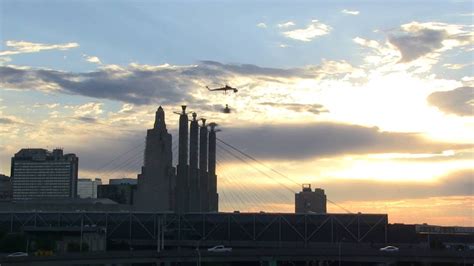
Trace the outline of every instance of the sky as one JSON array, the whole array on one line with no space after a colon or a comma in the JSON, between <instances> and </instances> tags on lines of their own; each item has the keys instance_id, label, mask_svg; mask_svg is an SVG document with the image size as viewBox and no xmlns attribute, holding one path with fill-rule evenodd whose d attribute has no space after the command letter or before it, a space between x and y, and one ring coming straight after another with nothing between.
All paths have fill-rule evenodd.
<instances>
[{"instance_id":1,"label":"sky","mask_svg":"<svg viewBox=\"0 0 474 266\"><path fill-rule=\"evenodd\" d=\"M294 212L294 195L304 182L323 188L331 202L328 206L330 212L388 213L390 222L474 226L473 142L474 138L473 1L119 1L0 0L0 173L10 175L10 158L22 148L63 148L66 153L75 153L79 158L79 178L101 178L105 184L111 178L136 177L141 168L146 129L152 128L157 107L163 105L169 130L176 137L178 116L173 113L183 104L200 117L219 124L219 138L256 158L258 162L243 161L220 142L218 149L218 186L221 210ZM226 84L239 88L238 93L209 92L204 86L218 87ZM221 111L226 104L232 109L229 115Z\"/></svg>"}]
</instances>

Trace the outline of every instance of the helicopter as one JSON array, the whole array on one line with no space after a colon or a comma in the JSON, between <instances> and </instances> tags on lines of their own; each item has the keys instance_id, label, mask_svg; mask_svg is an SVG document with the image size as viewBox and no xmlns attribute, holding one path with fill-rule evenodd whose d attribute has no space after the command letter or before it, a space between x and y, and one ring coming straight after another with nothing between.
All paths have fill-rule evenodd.
<instances>
[{"instance_id":1,"label":"helicopter","mask_svg":"<svg viewBox=\"0 0 474 266\"><path fill-rule=\"evenodd\" d=\"M207 86L205 87L210 91L224 91L224 94L226 94L228 90L233 91L235 93L239 92L238 91L238 89L232 87L227 85L227 84L223 87L219 88L211 89Z\"/></svg>"}]
</instances>

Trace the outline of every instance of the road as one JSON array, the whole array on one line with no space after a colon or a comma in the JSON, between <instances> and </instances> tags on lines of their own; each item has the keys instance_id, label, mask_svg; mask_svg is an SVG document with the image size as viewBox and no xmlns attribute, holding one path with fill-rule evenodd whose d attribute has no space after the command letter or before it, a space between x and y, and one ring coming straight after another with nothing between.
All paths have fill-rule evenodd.
<instances>
[{"instance_id":1,"label":"road","mask_svg":"<svg viewBox=\"0 0 474 266\"><path fill-rule=\"evenodd\" d=\"M474 251L429 250L416 248L402 250L392 253L382 252L377 249L364 247L360 248L355 246L351 247L344 247L339 254L339 249L334 247L311 249L234 249L230 252L221 252L223 253L209 252L206 248L199 251L202 262L265 261L311 261L315 260L324 261L337 261L370 262L386 263L395 262L432 262L441 263L445 262L464 263L474 263ZM4 257L0 259L1 265L65 265L103 263L141 263L152 262L156 263L161 262L196 262L198 258L198 251L191 249L182 249L180 250L166 250L158 253L155 251L118 251L75 253L60 254L48 257L31 257L10 258Z\"/></svg>"}]
</instances>

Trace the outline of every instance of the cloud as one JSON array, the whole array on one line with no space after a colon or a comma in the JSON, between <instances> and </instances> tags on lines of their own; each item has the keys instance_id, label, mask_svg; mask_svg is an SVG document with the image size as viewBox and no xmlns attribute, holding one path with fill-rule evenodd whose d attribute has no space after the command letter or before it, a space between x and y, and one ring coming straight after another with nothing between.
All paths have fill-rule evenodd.
<instances>
[{"instance_id":1,"label":"cloud","mask_svg":"<svg viewBox=\"0 0 474 266\"><path fill-rule=\"evenodd\" d=\"M289 21L284 23L278 24L277 23L277 27L280 28L286 28L290 27L295 26L295 23L291 21Z\"/></svg>"},{"instance_id":2,"label":"cloud","mask_svg":"<svg viewBox=\"0 0 474 266\"><path fill-rule=\"evenodd\" d=\"M256 26L260 28L267 28L267 25L265 23L261 22L256 25Z\"/></svg>"},{"instance_id":3,"label":"cloud","mask_svg":"<svg viewBox=\"0 0 474 266\"><path fill-rule=\"evenodd\" d=\"M98 122L98 120L96 118L92 117L81 116L79 117L75 117L73 118L82 122L94 124Z\"/></svg>"},{"instance_id":4,"label":"cloud","mask_svg":"<svg viewBox=\"0 0 474 266\"><path fill-rule=\"evenodd\" d=\"M329 112L322 105L318 104L309 104L289 103L282 103L266 102L262 102L261 105L265 105L270 106L276 108L281 108L289 110L296 112L307 112L312 113L318 115L324 112Z\"/></svg>"},{"instance_id":5,"label":"cloud","mask_svg":"<svg viewBox=\"0 0 474 266\"><path fill-rule=\"evenodd\" d=\"M288 38L305 42L308 42L319 36L327 35L331 31L331 27L325 24L318 22L318 20L312 20L311 24L309 24L306 28L300 29L296 29L291 31L287 31L283 32L283 35Z\"/></svg>"},{"instance_id":6,"label":"cloud","mask_svg":"<svg viewBox=\"0 0 474 266\"><path fill-rule=\"evenodd\" d=\"M428 97L428 101L431 105L435 106L442 111L446 113L450 113L455 114L461 116L470 116L474 115L474 87L460 87L450 91L443 91L431 93Z\"/></svg>"},{"instance_id":7,"label":"cloud","mask_svg":"<svg viewBox=\"0 0 474 266\"><path fill-rule=\"evenodd\" d=\"M296 160L352 154L397 153L438 153L445 150L455 150L470 145L453 144L430 141L415 133L384 132L374 127L367 127L356 125L325 122L319 123L295 124L288 124L233 128L226 128L220 133L223 140L231 139L233 145L261 159Z\"/></svg>"},{"instance_id":8,"label":"cloud","mask_svg":"<svg viewBox=\"0 0 474 266\"><path fill-rule=\"evenodd\" d=\"M13 124L17 122L13 119L4 117L0 117L0 124Z\"/></svg>"},{"instance_id":9,"label":"cloud","mask_svg":"<svg viewBox=\"0 0 474 266\"><path fill-rule=\"evenodd\" d=\"M78 73L47 69L21 68L13 66L0 66L0 88L9 89L27 89L70 94L74 94L103 99L110 99L138 105L149 104L180 104L184 102L192 102L197 105L206 105L209 100L203 96L198 97L194 94L206 85L213 84L224 84L232 80L247 80L251 87L260 82L272 82L286 84L293 79L309 79L314 80L333 75L337 77L356 71L351 65L344 61L325 61L319 66L309 66L302 68L292 68L288 69L260 67L255 65L245 64L224 64L212 61L203 61L196 65L186 66L164 65L158 66L133 64L124 67L116 65L104 65L95 71Z\"/></svg>"},{"instance_id":10,"label":"cloud","mask_svg":"<svg viewBox=\"0 0 474 266\"><path fill-rule=\"evenodd\" d=\"M400 51L402 57L400 62L409 62L431 53L445 51L457 47L469 45L473 45L473 37L472 28L468 26L442 23L436 22L428 22L424 23L414 22L400 25L400 29L390 32L387 40Z\"/></svg>"},{"instance_id":11,"label":"cloud","mask_svg":"<svg viewBox=\"0 0 474 266\"><path fill-rule=\"evenodd\" d=\"M458 70L471 65L473 64L451 64L447 63L449 64L443 64L443 67L445 67L452 70Z\"/></svg>"},{"instance_id":12,"label":"cloud","mask_svg":"<svg viewBox=\"0 0 474 266\"><path fill-rule=\"evenodd\" d=\"M61 105L59 103L43 104L39 103L35 103L33 106L33 108L40 108L44 107L49 109L53 109Z\"/></svg>"},{"instance_id":13,"label":"cloud","mask_svg":"<svg viewBox=\"0 0 474 266\"><path fill-rule=\"evenodd\" d=\"M102 103L95 102L92 102L77 106L66 106L66 108L70 108L75 109L73 113L77 116L86 116L90 115L95 116L99 115L103 113L102 107Z\"/></svg>"},{"instance_id":14,"label":"cloud","mask_svg":"<svg viewBox=\"0 0 474 266\"><path fill-rule=\"evenodd\" d=\"M22 41L18 41L10 40L6 42L6 46L11 48L11 50L0 51L0 56L20 54L23 53L32 53L44 51L49 50L66 50L79 47L79 44L74 42L69 43L57 44L51 44L37 43Z\"/></svg>"},{"instance_id":15,"label":"cloud","mask_svg":"<svg viewBox=\"0 0 474 266\"><path fill-rule=\"evenodd\" d=\"M91 56L84 54L83 57L86 61L92 63L100 65L102 64L101 60L96 56Z\"/></svg>"},{"instance_id":16,"label":"cloud","mask_svg":"<svg viewBox=\"0 0 474 266\"><path fill-rule=\"evenodd\" d=\"M344 9L340 11L342 12L341 13L347 14L350 15L359 15L360 12L355 10L352 10Z\"/></svg>"},{"instance_id":17,"label":"cloud","mask_svg":"<svg viewBox=\"0 0 474 266\"><path fill-rule=\"evenodd\" d=\"M3 115L5 116L0 116L0 124L7 125L28 125L23 120L17 117L9 115ZM3 130L1 130L0 133L3 133ZM0 113L1 115L1 111ZM4 127L3 129L5 129Z\"/></svg>"},{"instance_id":18,"label":"cloud","mask_svg":"<svg viewBox=\"0 0 474 266\"><path fill-rule=\"evenodd\" d=\"M0 57L0 65L4 65L6 63L11 62L11 58L9 57Z\"/></svg>"}]
</instances>

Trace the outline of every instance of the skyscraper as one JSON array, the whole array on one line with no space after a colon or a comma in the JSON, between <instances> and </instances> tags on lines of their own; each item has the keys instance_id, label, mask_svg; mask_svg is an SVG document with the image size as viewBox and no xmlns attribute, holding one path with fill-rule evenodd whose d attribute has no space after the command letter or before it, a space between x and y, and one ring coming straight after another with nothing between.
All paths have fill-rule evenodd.
<instances>
[{"instance_id":1,"label":"skyscraper","mask_svg":"<svg viewBox=\"0 0 474 266\"><path fill-rule=\"evenodd\" d=\"M137 210L148 211L174 211L174 204L175 170L172 166L172 137L167 130L165 120L165 114L163 108L160 106L157 111L153 128L147 131L145 152L144 159L144 164L141 172L138 176L137 192L134 204Z\"/></svg>"},{"instance_id":2,"label":"skyscraper","mask_svg":"<svg viewBox=\"0 0 474 266\"><path fill-rule=\"evenodd\" d=\"M21 149L11 160L11 178L13 190L13 199L17 200L41 198L73 198L77 196L78 157L74 154L63 154L63 149L56 149L50 152L45 149Z\"/></svg>"}]
</instances>

